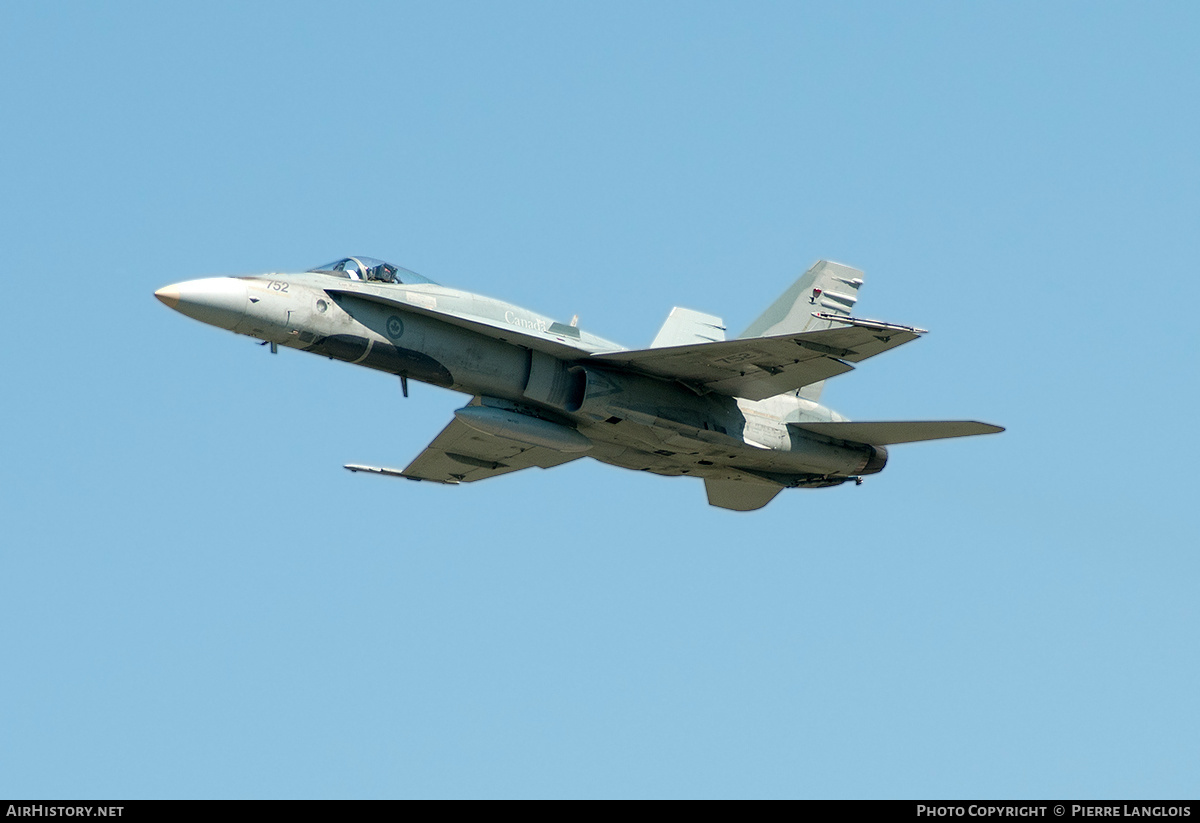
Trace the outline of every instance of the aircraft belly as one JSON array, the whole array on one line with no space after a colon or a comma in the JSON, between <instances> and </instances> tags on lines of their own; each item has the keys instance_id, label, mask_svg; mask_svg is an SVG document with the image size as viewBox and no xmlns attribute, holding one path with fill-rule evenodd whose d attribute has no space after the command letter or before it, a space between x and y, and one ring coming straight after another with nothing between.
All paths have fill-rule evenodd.
<instances>
[{"instance_id":1,"label":"aircraft belly","mask_svg":"<svg viewBox=\"0 0 1200 823\"><path fill-rule=\"evenodd\" d=\"M309 347L307 351L394 374L401 374L416 380L449 388L453 381L451 374L440 362L420 352L402 348L356 335L333 335L320 339Z\"/></svg>"},{"instance_id":2,"label":"aircraft belly","mask_svg":"<svg viewBox=\"0 0 1200 823\"><path fill-rule=\"evenodd\" d=\"M363 336L347 334L335 334L319 338L318 342L308 348L311 352L347 362L357 362L365 356L372 341Z\"/></svg>"},{"instance_id":3,"label":"aircraft belly","mask_svg":"<svg viewBox=\"0 0 1200 823\"><path fill-rule=\"evenodd\" d=\"M807 483L814 478L855 476L862 470L870 458L869 450L837 446L801 438L783 444L783 448L768 448L738 441L731 437L713 438L714 432L698 431L691 436L676 430L624 420L617 423L597 423L580 427L580 432L597 445L588 455L598 460L622 467L668 475L684 475L730 479L763 475L794 479Z\"/></svg>"},{"instance_id":4,"label":"aircraft belly","mask_svg":"<svg viewBox=\"0 0 1200 823\"><path fill-rule=\"evenodd\" d=\"M667 475L692 475L701 476L706 472L737 461L740 456L751 451L748 447L740 446L730 438L724 438L728 443L716 443L697 437L690 437L669 429L624 420L616 424L601 423L580 427L580 431L595 444L589 456L603 462L621 467Z\"/></svg>"}]
</instances>

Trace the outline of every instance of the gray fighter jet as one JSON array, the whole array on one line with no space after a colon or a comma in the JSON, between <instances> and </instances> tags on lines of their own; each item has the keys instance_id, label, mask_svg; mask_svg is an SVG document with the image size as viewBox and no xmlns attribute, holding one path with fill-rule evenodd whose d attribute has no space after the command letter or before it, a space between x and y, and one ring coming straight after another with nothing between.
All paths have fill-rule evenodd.
<instances>
[{"instance_id":1,"label":"gray fighter jet","mask_svg":"<svg viewBox=\"0 0 1200 823\"><path fill-rule=\"evenodd\" d=\"M741 511L762 508L783 489L835 486L883 470L892 444L1000 432L1003 428L974 421L854 422L817 403L824 380L852 370L853 364L918 338L922 329L851 317L864 273L837 263L819 260L740 335L728 341L720 317L675 307L648 349L629 350L577 328L498 300L447 287L395 265L367 257L348 257L304 272L200 279L167 286L154 293L167 306L203 322L262 340L272 348L287 346L397 375L406 397L410 378L474 396L427 448L403 470L351 464L349 470L453 484L480 480L533 466L548 468L587 456L612 465L665 475L702 477L710 505Z\"/></svg>"}]
</instances>

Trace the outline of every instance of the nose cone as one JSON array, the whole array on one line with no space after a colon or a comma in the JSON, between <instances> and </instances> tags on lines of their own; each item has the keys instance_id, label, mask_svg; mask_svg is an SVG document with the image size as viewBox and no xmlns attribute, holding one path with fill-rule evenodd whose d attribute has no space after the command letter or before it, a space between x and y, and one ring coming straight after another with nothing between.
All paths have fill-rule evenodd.
<instances>
[{"instance_id":1,"label":"nose cone","mask_svg":"<svg viewBox=\"0 0 1200 823\"><path fill-rule=\"evenodd\" d=\"M173 285L161 288L155 292L155 297L169 307L173 309L177 307L179 302L179 293L178 286Z\"/></svg>"},{"instance_id":2,"label":"nose cone","mask_svg":"<svg viewBox=\"0 0 1200 823\"><path fill-rule=\"evenodd\" d=\"M172 309L208 324L231 330L244 318L248 304L248 291L244 281L233 278L207 278L169 285L156 291L155 297Z\"/></svg>"}]
</instances>

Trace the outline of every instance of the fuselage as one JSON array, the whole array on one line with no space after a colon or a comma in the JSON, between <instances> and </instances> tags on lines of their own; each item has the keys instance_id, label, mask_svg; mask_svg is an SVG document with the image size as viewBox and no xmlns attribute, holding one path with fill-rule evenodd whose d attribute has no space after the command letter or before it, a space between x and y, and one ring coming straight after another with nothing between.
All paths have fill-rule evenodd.
<instances>
[{"instance_id":1,"label":"fuselage","mask_svg":"<svg viewBox=\"0 0 1200 823\"><path fill-rule=\"evenodd\" d=\"M886 450L812 437L786 424L846 420L839 414L794 392L756 401L697 391L682 383L607 366L589 356L626 350L620 345L509 303L439 285L389 266L384 280L369 278L363 270L329 270L188 281L159 290L155 295L170 307L203 322L274 344L318 354L481 398L480 402L573 428L592 444L586 454L605 463L663 474L735 479L749 475L787 486L826 486L883 469Z\"/></svg>"}]
</instances>

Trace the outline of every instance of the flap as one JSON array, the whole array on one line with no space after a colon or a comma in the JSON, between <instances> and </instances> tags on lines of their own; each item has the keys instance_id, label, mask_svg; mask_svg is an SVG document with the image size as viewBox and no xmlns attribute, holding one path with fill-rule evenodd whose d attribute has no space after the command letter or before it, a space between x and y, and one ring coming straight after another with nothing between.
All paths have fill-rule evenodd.
<instances>
[{"instance_id":1,"label":"flap","mask_svg":"<svg viewBox=\"0 0 1200 823\"><path fill-rule=\"evenodd\" d=\"M472 482L531 467L549 468L582 457L581 452L565 453L543 446L535 446L510 440L475 430L456 417L413 462L400 473L402 477L446 483Z\"/></svg>"}]
</instances>

